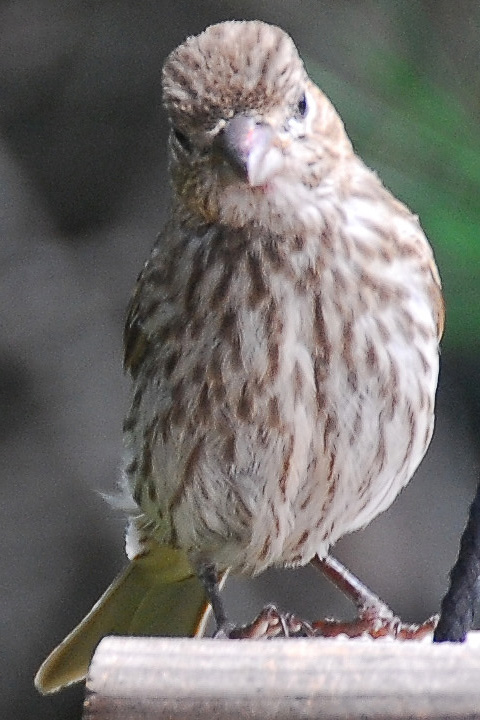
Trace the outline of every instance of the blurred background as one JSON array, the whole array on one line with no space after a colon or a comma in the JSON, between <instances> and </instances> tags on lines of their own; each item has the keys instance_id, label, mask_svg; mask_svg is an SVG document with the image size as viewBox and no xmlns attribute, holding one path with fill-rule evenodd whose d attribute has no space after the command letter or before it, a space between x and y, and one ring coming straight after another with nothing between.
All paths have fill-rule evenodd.
<instances>
[{"instance_id":1,"label":"blurred background","mask_svg":"<svg viewBox=\"0 0 480 720\"><path fill-rule=\"evenodd\" d=\"M126 405L126 382L122 375L121 335L125 308L136 277L163 222L168 204L165 158L166 125L160 102L160 72L164 56L187 36L218 20L258 18L279 24L293 36L310 71L336 105L358 152L381 176L387 185L419 215L436 253L444 283L447 311L435 439L419 472L391 509L364 530L340 542L335 553L407 620L420 620L438 610L476 485L479 465L480 379L480 244L477 236L480 220L480 5L474 0L305 0L295 3L275 1L99 0L5 0L0 3L0 439L2 489L0 631L2 641L0 687L1 717L70 720L81 717L82 688L71 689L53 698L40 698L32 686L34 672L45 655L86 612L123 564L123 521L105 504L98 491L112 491L118 475L122 418ZM267 600L312 619L323 615L350 616L353 609L314 571L269 572L254 581L232 580L226 590L227 607L235 620L249 620Z\"/></svg>"}]
</instances>

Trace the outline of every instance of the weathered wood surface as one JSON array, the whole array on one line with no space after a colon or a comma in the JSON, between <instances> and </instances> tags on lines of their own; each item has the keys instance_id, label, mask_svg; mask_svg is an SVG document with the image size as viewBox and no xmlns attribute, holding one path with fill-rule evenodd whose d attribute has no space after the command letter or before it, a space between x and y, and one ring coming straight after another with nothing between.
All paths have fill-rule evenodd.
<instances>
[{"instance_id":1,"label":"weathered wood surface","mask_svg":"<svg viewBox=\"0 0 480 720\"><path fill-rule=\"evenodd\" d=\"M209 720L239 720L245 718L267 720L374 718L385 720L410 718L480 720L480 632L470 633L466 644L432 644L429 640L407 642L383 640L276 639L267 641L114 637L105 638L99 645L92 661L88 679L84 713L84 720L149 720L155 718Z\"/></svg>"}]
</instances>

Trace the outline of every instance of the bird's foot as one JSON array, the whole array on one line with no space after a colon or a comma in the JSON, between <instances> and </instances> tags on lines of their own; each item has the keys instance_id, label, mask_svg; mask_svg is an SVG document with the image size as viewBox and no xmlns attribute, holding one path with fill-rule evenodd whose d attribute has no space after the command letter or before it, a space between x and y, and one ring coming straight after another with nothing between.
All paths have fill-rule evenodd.
<instances>
[{"instance_id":1,"label":"bird's foot","mask_svg":"<svg viewBox=\"0 0 480 720\"><path fill-rule=\"evenodd\" d=\"M276 637L302 637L309 636L313 637L315 634L310 624L289 613L284 613L279 610L275 606L270 604L264 607L257 617L251 623L238 627L234 628L229 632L228 637L232 639L268 639Z\"/></svg>"},{"instance_id":2,"label":"bird's foot","mask_svg":"<svg viewBox=\"0 0 480 720\"><path fill-rule=\"evenodd\" d=\"M213 639L229 639L236 636L234 634L237 630L237 626L233 623L226 621L221 625L217 628L213 635Z\"/></svg>"},{"instance_id":3,"label":"bird's foot","mask_svg":"<svg viewBox=\"0 0 480 720\"><path fill-rule=\"evenodd\" d=\"M388 637L405 640L417 640L433 632L438 621L438 615L432 616L419 625L405 623L393 613L387 604L368 588L352 573L336 559L329 555L323 558L315 557L311 562L318 569L339 589L356 604L358 615L354 621L321 620L311 623L315 636L328 637L334 637L344 634L351 638L363 636L369 636L374 639Z\"/></svg>"},{"instance_id":4,"label":"bird's foot","mask_svg":"<svg viewBox=\"0 0 480 720\"><path fill-rule=\"evenodd\" d=\"M357 617L351 621L341 621L330 619L320 620L310 623L290 613L281 612L275 605L268 604L252 622L241 626L236 626L227 620L218 590L218 584L215 572L210 567L205 569L202 577L211 601L217 626L214 638L243 639L268 639L278 637L326 637L333 638L342 635L352 638L366 636L375 639L386 637L404 640L418 640L433 632L438 622L438 615L432 616L419 625L405 623L375 594L344 566L329 554L325 558L314 557L311 562L319 570L339 589L354 602L357 608Z\"/></svg>"},{"instance_id":5,"label":"bird's foot","mask_svg":"<svg viewBox=\"0 0 480 720\"><path fill-rule=\"evenodd\" d=\"M350 638L365 636L375 639L387 637L403 640L418 640L433 632L438 621L437 615L431 617L420 624L406 624L398 617L389 611L389 614L378 613L376 608L368 608L352 621L340 621L328 619L312 622L313 636L333 638L344 634Z\"/></svg>"}]
</instances>

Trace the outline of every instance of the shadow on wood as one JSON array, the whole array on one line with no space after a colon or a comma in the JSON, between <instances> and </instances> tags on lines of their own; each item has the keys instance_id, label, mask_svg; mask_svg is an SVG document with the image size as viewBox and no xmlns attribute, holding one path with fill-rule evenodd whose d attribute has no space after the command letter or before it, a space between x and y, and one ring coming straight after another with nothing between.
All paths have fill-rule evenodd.
<instances>
[{"instance_id":1,"label":"shadow on wood","mask_svg":"<svg viewBox=\"0 0 480 720\"><path fill-rule=\"evenodd\" d=\"M409 718L436 719L458 718L480 719L480 633L471 633L466 643L433 645L430 640L406 642L383 640L280 639L265 641L108 637L99 644L90 667L84 711L84 720L125 720L158 718L207 720L239 720L243 718L269 720L360 718L403 719Z\"/></svg>"}]
</instances>

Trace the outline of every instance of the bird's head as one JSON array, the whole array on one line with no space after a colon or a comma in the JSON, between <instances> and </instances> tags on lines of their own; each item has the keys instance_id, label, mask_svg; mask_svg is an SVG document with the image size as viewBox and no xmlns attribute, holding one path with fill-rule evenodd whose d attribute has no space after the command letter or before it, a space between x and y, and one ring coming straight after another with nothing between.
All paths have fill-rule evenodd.
<instances>
[{"instance_id":1,"label":"bird's head","mask_svg":"<svg viewBox=\"0 0 480 720\"><path fill-rule=\"evenodd\" d=\"M293 42L280 28L257 21L230 21L211 26L198 36L189 38L167 57L163 72L164 101L171 124L170 144L173 185L177 200L190 212L207 222L218 222L239 227L251 222L271 224L286 212L292 214L292 203L300 202L328 176L337 157L351 149L341 121L329 101L309 79Z\"/></svg>"}]
</instances>

